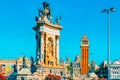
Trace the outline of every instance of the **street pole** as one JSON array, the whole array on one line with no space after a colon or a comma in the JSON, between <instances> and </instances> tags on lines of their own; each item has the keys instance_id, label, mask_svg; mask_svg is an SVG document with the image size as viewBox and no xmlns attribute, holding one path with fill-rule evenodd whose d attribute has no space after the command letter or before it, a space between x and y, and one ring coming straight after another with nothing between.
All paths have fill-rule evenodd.
<instances>
[{"instance_id":1,"label":"street pole","mask_svg":"<svg viewBox=\"0 0 120 80\"><path fill-rule=\"evenodd\" d=\"M108 41L107 46L108 44L107 51L108 51L107 54L108 62L107 60L108 68L108 80L110 80L110 12L115 12L115 9L113 8L108 9L110 10L104 9L103 8L102 13L105 13L106 11L108 18L108 26L107 31L108 29L107 33L108 31L108 39L107 37Z\"/></svg>"},{"instance_id":2,"label":"street pole","mask_svg":"<svg viewBox=\"0 0 120 80\"><path fill-rule=\"evenodd\" d=\"M108 16L108 80L110 79L110 12L107 12Z\"/></svg>"}]
</instances>

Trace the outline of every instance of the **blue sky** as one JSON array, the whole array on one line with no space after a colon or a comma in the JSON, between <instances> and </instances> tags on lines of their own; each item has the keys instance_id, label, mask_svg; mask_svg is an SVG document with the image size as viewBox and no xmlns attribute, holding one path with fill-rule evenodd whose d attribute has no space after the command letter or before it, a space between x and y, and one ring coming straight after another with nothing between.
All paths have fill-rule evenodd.
<instances>
[{"instance_id":1,"label":"blue sky","mask_svg":"<svg viewBox=\"0 0 120 80\"><path fill-rule=\"evenodd\" d=\"M61 25L63 26L63 30L61 30L60 45L60 57L64 57L68 56L72 59L70 60L73 61L76 55L81 55L80 46L80 40L85 33L88 37L90 41L90 49L89 53L93 55L89 55L90 61L91 63L91 60L95 60L96 63L99 64L104 60L107 60L107 15L102 13L101 14L101 10L105 8L109 9L109 8L113 7L117 10L116 11L115 13L111 13L110 18L111 16L111 59L112 61L120 58L119 53L120 55L120 46L119 48L120 42L120 31L120 5L120 1L118 0L68 0L19 0L0 0L0 58L5 59L10 59L14 58L21 57L23 51L26 57L35 56L36 50L35 32L31 29L36 23L34 17L38 15L38 11L37 11L41 6L42 8L42 2L45 1L49 2L51 6L52 10L52 14L53 18L56 16L62 15L63 19L61 21Z\"/></svg>"}]
</instances>

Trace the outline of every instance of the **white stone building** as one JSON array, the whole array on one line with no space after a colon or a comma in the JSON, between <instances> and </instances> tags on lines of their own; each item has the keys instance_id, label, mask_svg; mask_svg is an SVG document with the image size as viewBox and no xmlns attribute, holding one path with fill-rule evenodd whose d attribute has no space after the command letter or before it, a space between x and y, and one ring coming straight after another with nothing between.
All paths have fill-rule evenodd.
<instances>
[{"instance_id":1,"label":"white stone building","mask_svg":"<svg viewBox=\"0 0 120 80\"><path fill-rule=\"evenodd\" d=\"M114 62L110 64L110 79L113 80L120 80L120 60L118 60L114 61Z\"/></svg>"}]
</instances>

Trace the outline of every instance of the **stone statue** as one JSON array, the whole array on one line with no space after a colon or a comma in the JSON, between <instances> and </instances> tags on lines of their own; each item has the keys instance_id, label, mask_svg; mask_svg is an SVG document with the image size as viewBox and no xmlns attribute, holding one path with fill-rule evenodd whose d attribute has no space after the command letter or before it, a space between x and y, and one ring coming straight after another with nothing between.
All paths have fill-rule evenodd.
<instances>
[{"instance_id":1,"label":"stone statue","mask_svg":"<svg viewBox=\"0 0 120 80\"><path fill-rule=\"evenodd\" d=\"M68 57L66 57L66 61L68 62L65 63L69 64L70 62L70 58Z\"/></svg>"},{"instance_id":2,"label":"stone statue","mask_svg":"<svg viewBox=\"0 0 120 80\"><path fill-rule=\"evenodd\" d=\"M51 53L53 53L52 49L53 51L52 47L53 49L52 42L49 41L47 45L48 49L48 53L51 55L54 55Z\"/></svg>"},{"instance_id":3,"label":"stone statue","mask_svg":"<svg viewBox=\"0 0 120 80\"><path fill-rule=\"evenodd\" d=\"M43 2L43 9L40 8L38 11L38 16L41 17L41 20L46 16L49 21L52 22L51 11L50 4L46 2ZM35 20L38 21L38 17L35 17Z\"/></svg>"},{"instance_id":4,"label":"stone statue","mask_svg":"<svg viewBox=\"0 0 120 80\"><path fill-rule=\"evenodd\" d=\"M58 18L58 15L55 19L57 25L60 25L60 21L62 18L60 15Z\"/></svg>"},{"instance_id":5,"label":"stone statue","mask_svg":"<svg viewBox=\"0 0 120 80\"><path fill-rule=\"evenodd\" d=\"M57 25L59 25L60 22L58 17L56 17L55 20Z\"/></svg>"},{"instance_id":6,"label":"stone statue","mask_svg":"<svg viewBox=\"0 0 120 80\"><path fill-rule=\"evenodd\" d=\"M31 60L31 64L34 64L34 59L31 55L30 60Z\"/></svg>"},{"instance_id":7,"label":"stone statue","mask_svg":"<svg viewBox=\"0 0 120 80\"><path fill-rule=\"evenodd\" d=\"M45 16L45 11L40 8L38 11L38 16L42 18Z\"/></svg>"},{"instance_id":8,"label":"stone statue","mask_svg":"<svg viewBox=\"0 0 120 80\"><path fill-rule=\"evenodd\" d=\"M38 21L38 17L36 15L35 17L35 21Z\"/></svg>"},{"instance_id":9,"label":"stone statue","mask_svg":"<svg viewBox=\"0 0 120 80\"><path fill-rule=\"evenodd\" d=\"M43 2L43 6L45 14L46 17L47 15L48 20L50 20L51 12L50 4L46 2Z\"/></svg>"},{"instance_id":10,"label":"stone statue","mask_svg":"<svg viewBox=\"0 0 120 80\"><path fill-rule=\"evenodd\" d=\"M37 71L35 70L37 69L35 65L34 64L34 58L32 56L30 57L31 63L30 69L32 74Z\"/></svg>"},{"instance_id":11,"label":"stone statue","mask_svg":"<svg viewBox=\"0 0 120 80\"><path fill-rule=\"evenodd\" d=\"M27 68L27 64L26 63L25 57L23 55L23 68Z\"/></svg>"},{"instance_id":12,"label":"stone statue","mask_svg":"<svg viewBox=\"0 0 120 80\"><path fill-rule=\"evenodd\" d=\"M61 64L64 64L64 58L61 58L60 61Z\"/></svg>"},{"instance_id":13,"label":"stone statue","mask_svg":"<svg viewBox=\"0 0 120 80\"><path fill-rule=\"evenodd\" d=\"M40 9L42 8L38 9L38 16L41 16L42 12L42 9Z\"/></svg>"}]
</instances>

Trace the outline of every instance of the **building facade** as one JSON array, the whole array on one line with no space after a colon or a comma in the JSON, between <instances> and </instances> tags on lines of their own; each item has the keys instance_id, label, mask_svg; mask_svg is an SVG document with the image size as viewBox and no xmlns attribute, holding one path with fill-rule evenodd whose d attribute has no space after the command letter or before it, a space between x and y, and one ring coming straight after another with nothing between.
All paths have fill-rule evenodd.
<instances>
[{"instance_id":1,"label":"building facade","mask_svg":"<svg viewBox=\"0 0 120 80\"><path fill-rule=\"evenodd\" d=\"M114 61L114 62L110 64L110 79L113 80L120 80L120 60L118 60Z\"/></svg>"},{"instance_id":2,"label":"building facade","mask_svg":"<svg viewBox=\"0 0 120 80\"><path fill-rule=\"evenodd\" d=\"M81 72L80 74L81 70L80 69L80 59L78 55L77 57L76 55L75 60L76 61L72 62L73 72L73 77L80 77Z\"/></svg>"}]
</instances>

